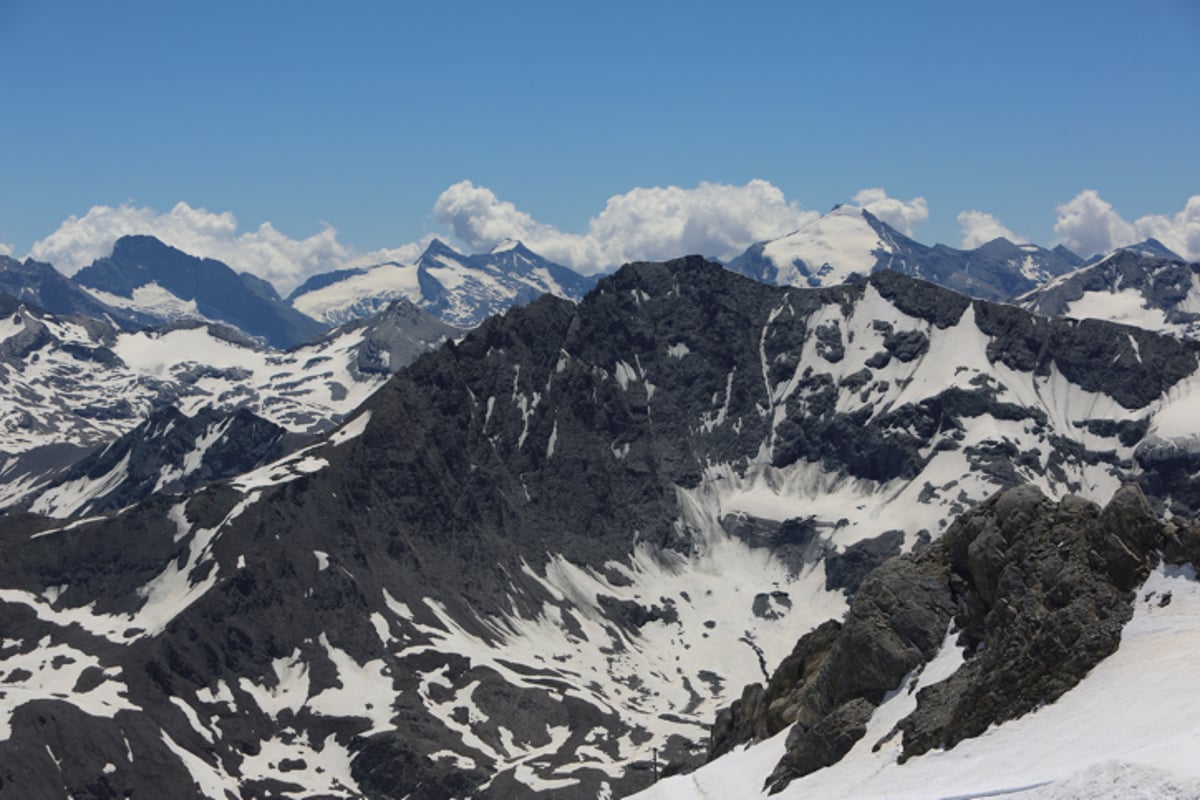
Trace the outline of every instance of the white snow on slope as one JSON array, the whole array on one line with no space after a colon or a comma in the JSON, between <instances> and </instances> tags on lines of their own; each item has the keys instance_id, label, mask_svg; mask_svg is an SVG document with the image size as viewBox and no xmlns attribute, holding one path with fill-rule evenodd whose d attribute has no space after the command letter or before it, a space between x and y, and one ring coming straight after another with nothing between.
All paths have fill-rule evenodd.
<instances>
[{"instance_id":1,"label":"white snow on slope","mask_svg":"<svg viewBox=\"0 0 1200 800\"><path fill-rule=\"evenodd\" d=\"M5 680L0 685L0 742L9 739L12 734L10 723L13 712L22 705L37 700L61 699L69 695L72 704L90 715L111 718L120 710L141 710L126 698L127 687L120 679L120 667L105 669L98 658L63 643L52 643L48 636L29 651L11 654L4 651L22 643L5 640L2 648ZM75 688L83 673L92 667L101 670L102 680L87 692L80 692Z\"/></svg>"},{"instance_id":2,"label":"white snow on slope","mask_svg":"<svg viewBox=\"0 0 1200 800\"><path fill-rule=\"evenodd\" d=\"M1144 328L1149 330L1162 331L1168 328L1164 312L1159 309L1145 306L1146 300L1137 289L1129 288L1114 292L1089 292L1068 305L1065 316L1077 318L1090 318L1107 320Z\"/></svg>"},{"instance_id":3,"label":"white snow on slope","mask_svg":"<svg viewBox=\"0 0 1200 800\"><path fill-rule=\"evenodd\" d=\"M169 401L190 417L205 406L228 410L243 406L288 430L311 433L327 430L386 381L386 375L360 372L355 364L363 333L358 331L286 352L257 349L214 336L206 326L162 332L120 333L109 348L120 360L84 358L53 343L32 352L18 363L0 364L0 454L17 455L43 446L66 444L89 448L110 441L134 428L158 406ZM85 327L48 317L43 321L53 336L65 345L79 345L92 350L102 346ZM9 338L42 321L29 318L19 326L8 320Z\"/></svg>"},{"instance_id":4,"label":"white snow on slope","mask_svg":"<svg viewBox=\"0 0 1200 800\"><path fill-rule=\"evenodd\" d=\"M851 206L841 206L790 234L767 244L762 253L774 263L778 271L776 282L782 285L810 286L808 279L795 265L796 260L804 262L810 274L818 278L821 286L842 283L854 273L868 274L877 262L876 250L892 251L891 247L883 242L863 216L861 209Z\"/></svg>"},{"instance_id":5,"label":"white snow on slope","mask_svg":"<svg viewBox=\"0 0 1200 800\"><path fill-rule=\"evenodd\" d=\"M1040 453L1037 470L1017 464L1016 472L1052 497L1071 490L1103 503L1120 485L1107 464L1067 464L1059 479L1043 471L1051 452L1047 434L1061 435L1099 452L1113 450L1120 458L1132 458L1132 448L1075 424L1088 419L1125 420L1132 414L1103 392L1088 392L1067 381L1056 366L1038 377L987 360L990 339L976 325L974 307L968 307L956 325L944 329L901 312L869 284L848 316L837 306L824 307L805 320L809 330L836 322L843 334L846 354L834 364L820 356L815 335L807 338L792 375L773 382L766 379L771 367L763 353L764 393L774 429L791 414L803 414L807 397L798 386L808 369L829 373L837 385L861 371L866 361L884 349L885 333L874 326L875 321L889 323L896 333L919 331L929 339L928 351L907 363L893 357L886 366L873 368L871 380L859 391L840 391L835 402L838 413L856 413L868 405L875 420L906 404L917 404L955 387L975 391L982 382L994 388L998 399L1046 414L1049 432L1036 432L1032 421L997 419L987 414L970 419L965 431L940 430L922 453L931 459L914 479L899 477L882 484L823 469L820 463L801 459L787 467L773 467L777 436L749 463L708 463L704 476L720 497L721 514L742 514L773 520L812 516L829 529L828 542L842 547L890 529L939 531L965 503L981 501L999 487L986 472L972 469L964 451L971 447L1012 447L1022 454ZM728 388L695 423L697 430L710 431L723 425L738 426L740 420L727 418ZM1189 408L1200 385L1181 385L1133 417L1139 417L1172 403ZM773 325L787 322L786 312L765 326L761 336L767 342Z\"/></svg>"},{"instance_id":6,"label":"white snow on slope","mask_svg":"<svg viewBox=\"0 0 1200 800\"><path fill-rule=\"evenodd\" d=\"M417 265L389 262L372 267L361 273L296 297L292 304L297 310L315 319L331 324L342 324L379 311L395 300L403 298L415 303L419 301L421 296Z\"/></svg>"},{"instance_id":7,"label":"white snow on slope","mask_svg":"<svg viewBox=\"0 0 1200 800\"><path fill-rule=\"evenodd\" d=\"M1200 645L1200 586L1192 569L1165 567L1156 571L1139 592L1133 620L1126 626L1119 651L1096 666L1082 682L1056 702L1022 718L1000 725L947 751L934 751L899 765L897 739L875 753L870 748L900 716L891 706L909 707L913 701L907 691L894 694L876 712L862 741L839 763L795 781L774 797L783 800L817 797L829 800L912 800L934 798L1011 797L1023 800L1118 800L1129 797L1200 798L1200 691L1200 663L1193 657ZM707 797L769 797L759 788L783 752L786 730L770 740L730 754L688 776L672 777L635 796L644 800L678 800ZM947 653L946 646L927 670L937 670ZM921 676L922 685L937 676ZM1159 605L1169 592L1170 603Z\"/></svg>"},{"instance_id":8,"label":"white snow on slope","mask_svg":"<svg viewBox=\"0 0 1200 800\"><path fill-rule=\"evenodd\" d=\"M75 514L91 500L106 494L122 483L128 476L130 454L127 455L107 473L96 478L84 477L61 484L40 495L30 507L30 511L51 517L62 518L69 517Z\"/></svg>"},{"instance_id":9,"label":"white snow on slope","mask_svg":"<svg viewBox=\"0 0 1200 800\"><path fill-rule=\"evenodd\" d=\"M423 602L439 621L437 625L413 623L407 609L388 606L394 614L405 617L436 644L405 650L409 655L429 650L460 653L475 667L493 670L514 686L543 687L551 675L569 687L564 693L606 710L654 735L645 741L622 738L618 761L600 753L554 772L519 773L518 778L530 786L569 780L572 771L589 767L620 775L620 764L647 759L672 733L701 744L716 711L737 697L746 683L759 681L789 653L799 635L829 619L840 617L847 607L842 593L826 591L824 567L818 564L791 575L787 566L763 549L754 549L726 534L719 524L717 496L705 487L696 491L678 490L683 524L696 531L697 545L691 556L667 559L645 547L637 547L631 563L609 562L607 575L577 566L562 557L553 557L542 574L526 566L525 573L571 610L568 620L557 603L548 603L532 618L515 614L482 620L499 640L498 646L463 629L440 603L429 597ZM429 679L439 684L439 702L427 701L428 709L467 743L496 759L502 770L531 766L546 749L517 743L502 747L479 738L457 716L460 708L474 708L472 683L449 696L446 682L432 674ZM601 596L673 612L675 618L652 620L633 633L620 633L606 617ZM759 617L752 611L757 603L765 612Z\"/></svg>"},{"instance_id":10,"label":"white snow on slope","mask_svg":"<svg viewBox=\"0 0 1200 800\"><path fill-rule=\"evenodd\" d=\"M260 498L260 492L248 493L215 527L205 529L197 528L186 518L182 505L177 506L169 513L177 528L175 541L180 542L190 537L182 566L179 559L171 560L160 573L137 590L137 595L145 600L138 610L123 615L95 612L95 601L85 606L56 608L57 592L43 596L16 589L0 589L0 601L28 606L39 618L64 628L76 623L88 633L121 644L158 634L176 617L207 592L219 580L220 572L212 552L212 546L229 524ZM45 531L35 535L68 535L91 520L71 524L57 531ZM204 578L196 579L193 574L211 564Z\"/></svg>"},{"instance_id":11,"label":"white snow on slope","mask_svg":"<svg viewBox=\"0 0 1200 800\"><path fill-rule=\"evenodd\" d=\"M145 312L161 319L171 321L182 319L211 320L200 313L195 300L184 300L155 282L151 282L133 289L132 299L86 286L80 287L101 302L113 307Z\"/></svg>"}]
</instances>

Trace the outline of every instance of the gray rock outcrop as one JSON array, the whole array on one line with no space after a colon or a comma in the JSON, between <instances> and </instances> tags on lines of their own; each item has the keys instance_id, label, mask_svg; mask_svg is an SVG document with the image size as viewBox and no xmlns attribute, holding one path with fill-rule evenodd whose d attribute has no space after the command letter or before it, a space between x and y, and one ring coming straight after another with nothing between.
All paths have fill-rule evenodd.
<instances>
[{"instance_id":1,"label":"gray rock outcrop","mask_svg":"<svg viewBox=\"0 0 1200 800\"><path fill-rule=\"evenodd\" d=\"M1160 521L1137 485L1127 484L1103 507L1070 495L1055 504L1033 486L1024 485L997 494L954 522L940 540L881 565L864 580L843 622L827 622L803 637L765 686L747 686L740 700L719 714L713 728L710 757L717 757L739 744L767 738L791 726L785 754L767 781L772 791L840 759L866 732L869 718L886 693L897 690L945 645L963 649L963 664L948 678L918 691L916 708L885 738L902 734L902 761L980 735L990 726L1015 719L1061 697L1119 645L1123 626L1131 619L1134 593L1162 556L1174 563L1195 563L1200 555L1200 527Z\"/></svg>"}]
</instances>

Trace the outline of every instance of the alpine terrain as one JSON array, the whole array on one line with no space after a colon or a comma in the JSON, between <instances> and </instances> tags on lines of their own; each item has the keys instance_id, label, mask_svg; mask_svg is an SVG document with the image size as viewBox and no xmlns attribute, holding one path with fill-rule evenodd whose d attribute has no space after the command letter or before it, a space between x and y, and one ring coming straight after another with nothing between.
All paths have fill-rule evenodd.
<instances>
[{"instance_id":1,"label":"alpine terrain","mask_svg":"<svg viewBox=\"0 0 1200 800\"><path fill-rule=\"evenodd\" d=\"M1200 264L1188 264L1152 239L1142 245L1118 250L1097 262L1058 277L1015 299L1016 303L1036 313L1047 315L1105 319L1200 340Z\"/></svg>"},{"instance_id":2,"label":"alpine terrain","mask_svg":"<svg viewBox=\"0 0 1200 800\"><path fill-rule=\"evenodd\" d=\"M238 273L220 261L199 258L169 246L150 236L126 236L117 240L109 257L98 260L75 274L74 281L109 306L128 309L156 319L159 324L185 319L201 319L225 323L276 348L283 349L304 343L322 331L325 326L293 309L281 300L272 285L248 273Z\"/></svg>"},{"instance_id":3,"label":"alpine terrain","mask_svg":"<svg viewBox=\"0 0 1200 800\"><path fill-rule=\"evenodd\" d=\"M892 270L934 282L975 298L1003 301L1082 265L1084 261L1061 245L1050 251L1033 244L1015 244L1001 237L972 250L960 250L943 245L927 246L910 238L861 207L842 205L794 232L773 241L759 242L731 261L728 268L763 282L804 287L830 286L880 270Z\"/></svg>"},{"instance_id":4,"label":"alpine terrain","mask_svg":"<svg viewBox=\"0 0 1200 800\"><path fill-rule=\"evenodd\" d=\"M298 311L330 324L339 324L372 314L392 300L404 298L444 321L462 328L474 327L488 317L512 306L525 304L546 293L577 301L595 284L593 280L535 254L518 241L505 240L486 253L466 257L436 238L414 264L389 262L366 268L354 268L316 275L296 289L287 299Z\"/></svg>"},{"instance_id":5,"label":"alpine terrain","mask_svg":"<svg viewBox=\"0 0 1200 800\"><path fill-rule=\"evenodd\" d=\"M341 326L290 352L270 349L223 325L190 319L132 333L93 317L55 314L0 293L0 510L33 502L34 495L55 482L57 502L43 501L35 507L54 516L73 513L97 491L107 494L140 470L146 478L169 463L186 474L228 477L280 452L248 446L249 460L233 458L236 446L221 456L222 471L197 470L206 450L217 444L217 427L234 442L259 442L291 433L311 435L329 430L400 367L462 332L399 300L371 317ZM151 436L134 451L147 455L102 466L119 436ZM195 420L187 426L157 428L167 408ZM240 426L251 418L234 412L253 412L255 434L247 434ZM166 477L135 485L162 488L174 483ZM79 460L99 448L110 448L86 465ZM168 447L150 458L151 441ZM172 445L152 431L171 432ZM177 438L193 430L189 447ZM262 427L278 428L278 434L261 434ZM63 485L73 487L66 501Z\"/></svg>"},{"instance_id":6,"label":"alpine terrain","mask_svg":"<svg viewBox=\"0 0 1200 800\"><path fill-rule=\"evenodd\" d=\"M624 266L577 302L545 295L421 356L378 387L319 379L295 404L347 402L342 424L265 465L197 488L185 475L218 468L222 456L196 457L195 437L169 447L185 456L151 471L116 473L124 444L39 493L0 527L0 795L18 797L618 797L649 788L656 797L748 796L774 789L796 796L951 796L1090 782L1124 757L1138 780L1186 781L1196 770L1179 758L1200 736L1189 645L1200 644L1195 567L1200 551L1195 484L1200 343L1112 322L1041 317L868 265L849 283L813 288L766 285L693 257ZM5 313L6 340L44 325L49 348L74 343L142 377L112 386L132 400L175 371L159 340L225 347L208 326L121 336L24 308ZM271 401L324 357L346 370L352 348L247 356L235 386L262 387L255 414L286 428ZM66 491L101 473L162 488L128 508L120 491ZM1110 695L1096 719L1110 721L1138 702L1124 750L1077 705ZM1054 752L1032 752L1025 775L1012 753L1063 740L1069 728L1089 728ZM143 438L186 421L156 416ZM225 424L216 417L191 424L209 438ZM54 506L70 519L30 513ZM20 374L35 375L31 349Z\"/></svg>"}]
</instances>

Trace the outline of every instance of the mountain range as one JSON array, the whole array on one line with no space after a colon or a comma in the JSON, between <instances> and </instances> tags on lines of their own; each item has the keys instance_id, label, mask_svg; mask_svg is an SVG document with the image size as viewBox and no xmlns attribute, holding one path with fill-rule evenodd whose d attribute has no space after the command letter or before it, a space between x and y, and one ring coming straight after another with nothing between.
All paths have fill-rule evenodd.
<instances>
[{"instance_id":1,"label":"mountain range","mask_svg":"<svg viewBox=\"0 0 1200 800\"><path fill-rule=\"evenodd\" d=\"M1013 299L1015 303L1038 314L1106 319L1193 339L1200 339L1200 264L1188 264L1172 254L1160 247L1122 249L1092 264L1059 277Z\"/></svg>"},{"instance_id":2,"label":"mountain range","mask_svg":"<svg viewBox=\"0 0 1200 800\"><path fill-rule=\"evenodd\" d=\"M206 411L229 415L241 408L284 430L310 436L330 429L403 365L461 332L425 314L404 301L398 301L373 317L342 326L286 353L268 349L228 326L186 319L158 328L129 333L96 318L55 314L0 294L0 447L0 509L15 507L67 476L69 468L90 452L108 446L169 407L191 418ZM81 498L96 489L78 486ZM105 480L120 483L120 475L112 474Z\"/></svg>"},{"instance_id":3,"label":"mountain range","mask_svg":"<svg viewBox=\"0 0 1200 800\"><path fill-rule=\"evenodd\" d=\"M188 320L219 323L278 351L300 346L339 325L372 316L401 299L455 328L469 328L515 304L527 303L547 291L577 301L595 281L536 255L518 242L505 242L485 254L466 256L435 239L414 264L385 263L371 267L336 270L311 277L284 301L269 282L213 259L193 256L149 236L125 236L116 241L111 254L67 277L48 264L0 256L0 292L52 313L101 319L129 332Z\"/></svg>"},{"instance_id":4,"label":"mountain range","mask_svg":"<svg viewBox=\"0 0 1200 800\"><path fill-rule=\"evenodd\" d=\"M525 304L546 293L578 301L596 282L536 254L519 242L509 240L501 243L485 254L465 256L435 238L414 264L386 263L371 267L337 271L315 276L293 291L287 300L297 309L314 318L330 324L339 324L374 313L393 299L404 298L451 324L464 328L474 327L488 317L512 306Z\"/></svg>"},{"instance_id":5,"label":"mountain range","mask_svg":"<svg viewBox=\"0 0 1200 800\"><path fill-rule=\"evenodd\" d=\"M651 786L657 773L711 766L655 789L692 797L730 780L721 759L734 758L747 797L764 785L797 792L813 770L878 743L893 775L916 774L945 747L970 747L992 723L1002 730L1058 708L1119 650L1122 630L1146 637L1146 592L1172 592L1190 610L1199 532L1161 516L1194 517L1200 343L1104 320L1053 318L967 296L891 270L816 289L765 285L697 257L622 267L576 303L545 295L421 356L355 405L338 428L253 471L81 521L12 514L0 528L0 687L0 781L20 796L567 797L622 796ZM116 336L115 356L151 350L152 335ZM1200 733L1187 713L1171 724L1184 738ZM1180 635L1200 627L1166 611ZM1038 781L1070 777L1041 766ZM1175 741L1149 730L1145 741Z\"/></svg>"},{"instance_id":6,"label":"mountain range","mask_svg":"<svg viewBox=\"0 0 1200 800\"><path fill-rule=\"evenodd\" d=\"M913 240L867 211L853 206L839 206L796 231L778 239L757 243L729 263L729 269L767 283L810 287L836 285L856 276L864 276L878 270L891 270L918 277L981 299L1004 301L1084 264L1083 259L1061 246L1048 250L1033 244L1017 244L1000 237L972 250L959 250L940 244L930 247Z\"/></svg>"}]
</instances>

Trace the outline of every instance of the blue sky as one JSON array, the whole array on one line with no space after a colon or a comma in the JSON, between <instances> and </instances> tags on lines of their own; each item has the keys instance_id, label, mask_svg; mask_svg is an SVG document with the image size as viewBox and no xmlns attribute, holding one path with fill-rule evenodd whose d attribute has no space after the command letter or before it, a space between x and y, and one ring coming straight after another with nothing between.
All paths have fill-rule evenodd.
<instances>
[{"instance_id":1,"label":"blue sky","mask_svg":"<svg viewBox=\"0 0 1200 800\"><path fill-rule=\"evenodd\" d=\"M464 180L554 231L583 235L609 199L642 188L768 181L792 208L823 211L871 186L905 202L924 197L928 215L911 227L916 239L960 244L958 213L976 208L1034 242L1053 243L1056 209L1090 188L1126 222L1152 214L1174 219L1200 190L1200 1L1056 2L664 2L550 3L81 2L0 0L0 69L4 115L0 239L17 256L95 205L169 211L178 204L236 217L239 234L268 223L282 237L302 241L332 225L338 247L357 253L399 246L450 228L449 217L432 213L442 192Z\"/></svg>"}]
</instances>

